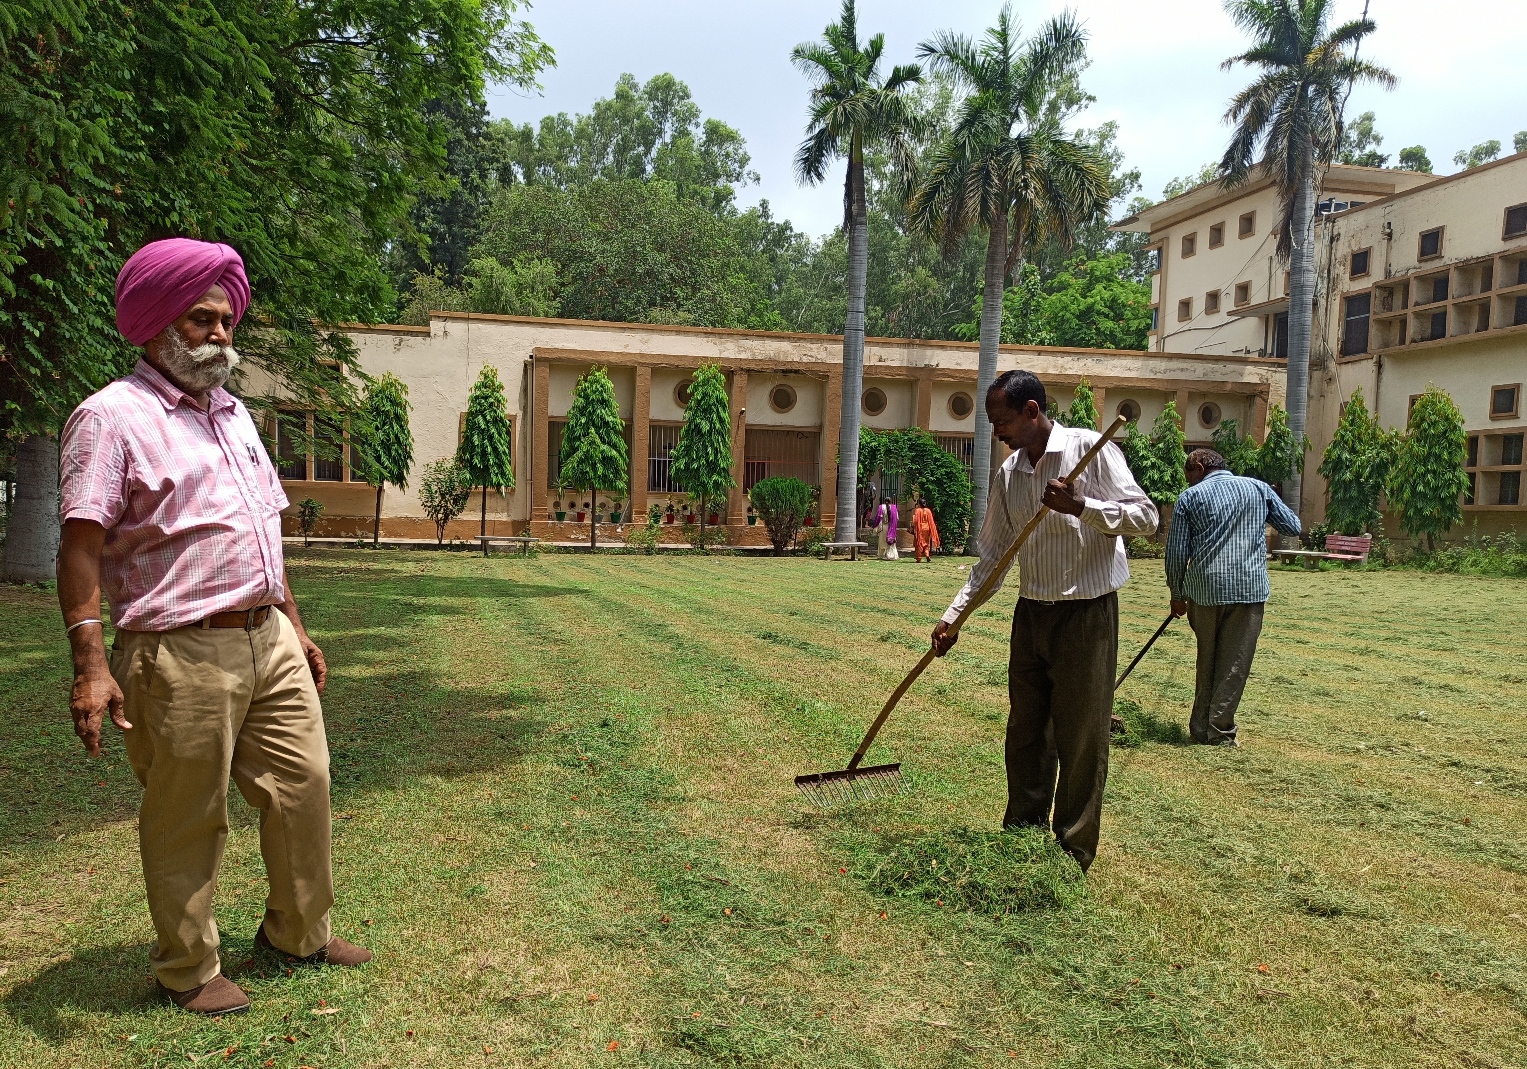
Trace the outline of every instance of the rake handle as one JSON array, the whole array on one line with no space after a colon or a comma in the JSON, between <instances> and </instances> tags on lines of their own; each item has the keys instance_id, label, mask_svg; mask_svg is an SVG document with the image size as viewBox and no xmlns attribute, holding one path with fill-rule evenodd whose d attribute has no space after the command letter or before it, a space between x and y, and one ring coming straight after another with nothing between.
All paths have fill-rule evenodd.
<instances>
[{"instance_id":1,"label":"rake handle","mask_svg":"<svg viewBox=\"0 0 1527 1069\"><path fill-rule=\"evenodd\" d=\"M985 580L950 625L947 634L956 635L967 620L992 594L1019 551L1051 509L1043 504L1014 540ZM903 696L937 656L931 647L893 692L870 727L847 767L847 772L853 772L861 762L884 724ZM1066 482L1074 482L1128 421L1119 416L1087 451L1066 477Z\"/></svg>"},{"instance_id":2,"label":"rake handle","mask_svg":"<svg viewBox=\"0 0 1527 1069\"><path fill-rule=\"evenodd\" d=\"M1130 674L1175 618L1170 613L1149 639L1124 671L1115 682L1114 688L1115 692Z\"/></svg>"}]
</instances>

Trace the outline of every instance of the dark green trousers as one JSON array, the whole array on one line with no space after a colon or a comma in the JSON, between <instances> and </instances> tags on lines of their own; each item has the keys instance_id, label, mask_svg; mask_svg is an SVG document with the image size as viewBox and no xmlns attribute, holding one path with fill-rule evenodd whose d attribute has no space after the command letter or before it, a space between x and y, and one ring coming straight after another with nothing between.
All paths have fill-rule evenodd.
<instances>
[{"instance_id":1,"label":"dark green trousers","mask_svg":"<svg viewBox=\"0 0 1527 1069\"><path fill-rule=\"evenodd\" d=\"M1190 734L1195 743L1234 743L1237 734L1236 713L1250 672L1263 622L1265 602L1213 605L1189 603L1188 619L1197 639L1197 653L1195 698L1190 720Z\"/></svg>"},{"instance_id":2,"label":"dark green trousers","mask_svg":"<svg viewBox=\"0 0 1527 1069\"><path fill-rule=\"evenodd\" d=\"M1051 826L1060 845L1086 869L1094 859L1099 838L1102 804L1108 764L1114 674L1117 668L1118 600L1115 592L1094 599L1046 603L1020 598L1014 614L1009 669L1010 712L1004 749L1009 797L1003 826Z\"/></svg>"}]
</instances>

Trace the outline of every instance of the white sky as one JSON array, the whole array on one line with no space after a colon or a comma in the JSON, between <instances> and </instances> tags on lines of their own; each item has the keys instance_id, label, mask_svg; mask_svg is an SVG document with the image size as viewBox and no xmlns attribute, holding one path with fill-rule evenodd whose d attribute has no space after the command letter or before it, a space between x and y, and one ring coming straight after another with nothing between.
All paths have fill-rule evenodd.
<instances>
[{"instance_id":1,"label":"white sky","mask_svg":"<svg viewBox=\"0 0 1527 1069\"><path fill-rule=\"evenodd\" d=\"M543 74L541 97L499 90L490 97L493 116L536 122L544 113L587 111L595 99L609 95L620 72L630 72L642 81L666 70L688 84L704 115L718 117L743 133L762 183L741 190L740 205L768 198L776 215L817 236L841 219L841 177L814 188L796 186L790 165L805 119L807 82L788 62L793 45L816 37L837 14L840 0L538 0L527 17L557 52L557 66ZM1091 36L1092 63L1083 84L1098 100L1078 121L1085 127L1117 119L1127 165L1142 168L1144 193L1156 198L1167 181L1220 157L1229 132L1221 121L1229 96L1251 76L1247 67L1221 73L1218 63L1246 46L1216 0L1073 0ZM1451 173L1454 152L1494 137L1511 153L1513 133L1527 128L1527 91L1521 86L1521 44L1527 37L1527 4L1517 0L1370 0L1369 15L1379 24L1363 52L1400 76L1394 92L1359 87L1348 106L1350 117L1374 109L1385 153L1418 143L1426 146L1437 173ZM1001 7L997 0L860 0L861 35L884 32L889 62L912 62L918 43L941 27L979 36ZM1068 4L1052 0L1014 3L1014 12L1027 32ZM1359 16L1363 0L1335 0L1338 19Z\"/></svg>"}]
</instances>

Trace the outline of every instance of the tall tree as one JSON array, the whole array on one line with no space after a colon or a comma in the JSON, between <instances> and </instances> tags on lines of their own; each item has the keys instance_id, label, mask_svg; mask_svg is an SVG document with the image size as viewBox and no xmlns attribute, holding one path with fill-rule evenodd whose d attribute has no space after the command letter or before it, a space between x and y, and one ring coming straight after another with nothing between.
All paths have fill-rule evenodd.
<instances>
[{"instance_id":1,"label":"tall tree","mask_svg":"<svg viewBox=\"0 0 1527 1069\"><path fill-rule=\"evenodd\" d=\"M1415 401L1389 482L1389 500L1400 514L1401 528L1410 535L1425 535L1428 551L1436 552L1435 537L1462 521L1461 498L1467 487L1465 465L1467 436L1462 415L1447 393L1432 385Z\"/></svg>"},{"instance_id":2,"label":"tall tree","mask_svg":"<svg viewBox=\"0 0 1527 1069\"><path fill-rule=\"evenodd\" d=\"M1291 266L1286 390L1290 430L1295 442L1304 441L1308 399L1308 380L1315 287L1313 222L1322 170L1333 162L1343 143L1342 109L1352 86L1363 81L1391 88L1397 80L1389 70L1358 58L1359 43L1377 27L1366 17L1329 28L1334 0L1227 0L1226 11L1252 39L1252 48L1223 62L1226 71L1240 62L1262 70L1256 79L1233 97L1225 119L1236 127L1219 166L1227 189L1247 182L1257 164L1259 147L1263 166L1274 181L1280 204L1277 255ZM1283 483L1283 500L1298 513L1303 477L1297 466Z\"/></svg>"},{"instance_id":3,"label":"tall tree","mask_svg":"<svg viewBox=\"0 0 1527 1069\"><path fill-rule=\"evenodd\" d=\"M1394 441L1369 412L1360 389L1356 389L1343 408L1338 427L1323 456L1319 472L1326 480L1329 497L1326 516L1331 527L1341 534L1357 535L1378 530L1382 517L1378 504L1394 460Z\"/></svg>"},{"instance_id":4,"label":"tall tree","mask_svg":"<svg viewBox=\"0 0 1527 1069\"><path fill-rule=\"evenodd\" d=\"M1099 430L1099 416L1095 404L1095 397L1090 384L1086 379L1082 379L1075 390L1073 398L1066 412L1061 415L1060 420L1064 426Z\"/></svg>"},{"instance_id":5,"label":"tall tree","mask_svg":"<svg viewBox=\"0 0 1527 1069\"><path fill-rule=\"evenodd\" d=\"M689 494L699 499L700 547L705 547L705 515L716 500L724 497L736 483L731 471L732 457L730 405L723 372L717 365L702 365L692 376L692 390L678 440L671 454L673 479Z\"/></svg>"},{"instance_id":6,"label":"tall tree","mask_svg":"<svg viewBox=\"0 0 1527 1069\"><path fill-rule=\"evenodd\" d=\"M271 394L355 410L354 355L344 336L315 331L312 323L382 319L394 303L383 261L414 196L439 181L443 142L422 112L427 99L479 102L489 80L530 85L550 56L517 13L518 0L428 0L407 4L254 3L19 0L0 6L0 202L0 434L22 436L55 434L79 399L130 368L137 354L114 331L112 278L125 258L146 241L175 234L226 241L242 252L256 305L239 330L238 346L274 383ZM24 483L50 477L30 463L17 473Z\"/></svg>"},{"instance_id":7,"label":"tall tree","mask_svg":"<svg viewBox=\"0 0 1527 1069\"><path fill-rule=\"evenodd\" d=\"M482 488L481 521L481 534L486 535L486 502L488 489L501 490L515 486L512 462L513 425L508 415L503 387L495 368L484 365L470 393L462 437L456 456L456 463L469 474L473 485Z\"/></svg>"},{"instance_id":8,"label":"tall tree","mask_svg":"<svg viewBox=\"0 0 1527 1069\"><path fill-rule=\"evenodd\" d=\"M409 424L410 409L407 385L390 372L367 384L363 414L358 426L352 425L352 436L359 436L363 475L368 483L376 488L373 546L379 544L380 522L384 486L389 482L404 491L407 487L407 478L413 459L413 438Z\"/></svg>"},{"instance_id":9,"label":"tall tree","mask_svg":"<svg viewBox=\"0 0 1527 1069\"><path fill-rule=\"evenodd\" d=\"M581 376L576 383L564 430L560 459L561 478L568 487L590 493L590 549L597 547L597 502L594 498L600 490L624 492L628 482L628 450L613 384L604 368L596 366Z\"/></svg>"},{"instance_id":10,"label":"tall tree","mask_svg":"<svg viewBox=\"0 0 1527 1069\"><path fill-rule=\"evenodd\" d=\"M826 27L822 41L802 43L792 51L792 61L812 82L807 137L796 153L795 167L798 180L812 185L823 181L831 161L845 158L844 228L847 238L847 306L844 331L835 535L838 541L854 541L857 535L857 480L868 257L868 229L865 172L866 152L877 148L887 153L901 177L911 177L915 166L911 139L922 124L907 91L922 78L917 65L898 65L882 78L880 71L885 35L877 34L860 44L855 0L844 0L839 20Z\"/></svg>"},{"instance_id":11,"label":"tall tree","mask_svg":"<svg viewBox=\"0 0 1527 1069\"><path fill-rule=\"evenodd\" d=\"M977 395L982 399L996 376L1006 282L1028 246L1050 241L1064 247L1083 223L1105 208L1113 195L1108 165L1085 140L1067 135L1060 120L1069 100L1074 100L1074 80L1086 60L1086 34L1071 12L1053 19L1025 42L1006 4L980 43L945 30L918 49L934 70L953 77L967 90L950 135L935 153L908 209L915 227L937 236L950 251L973 229L985 229L987 238L978 357ZM975 413L972 530L981 529L991 474L991 429L983 404L978 402Z\"/></svg>"}]
</instances>

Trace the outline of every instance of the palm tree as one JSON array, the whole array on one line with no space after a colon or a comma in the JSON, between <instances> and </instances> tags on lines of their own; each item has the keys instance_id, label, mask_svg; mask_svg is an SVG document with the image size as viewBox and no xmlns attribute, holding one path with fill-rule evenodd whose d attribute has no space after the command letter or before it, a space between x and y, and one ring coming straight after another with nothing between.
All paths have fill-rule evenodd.
<instances>
[{"instance_id":1,"label":"palm tree","mask_svg":"<svg viewBox=\"0 0 1527 1069\"><path fill-rule=\"evenodd\" d=\"M1261 145L1261 162L1275 183L1280 203L1277 255L1290 266L1286 406L1294 442L1305 442L1309 363L1315 281L1313 224L1320 172L1332 162L1343 140L1342 110L1352 85L1369 81L1391 89L1397 82L1392 72L1356 57L1361 40L1375 29L1375 22L1365 17L1328 29L1333 0L1227 0L1226 12L1254 40L1252 48L1223 62L1222 69L1229 70L1239 63L1262 69L1257 79L1234 96L1224 119L1236 128L1219 167L1227 189L1244 183L1253 173ZM1297 512L1300 507L1303 448L1298 465L1283 485L1284 501Z\"/></svg>"},{"instance_id":2,"label":"palm tree","mask_svg":"<svg viewBox=\"0 0 1527 1069\"><path fill-rule=\"evenodd\" d=\"M850 542L857 537L857 484L868 248L865 166L865 149L877 146L886 150L902 181L909 181L914 169L913 141L924 125L907 90L922 79L917 65L897 65L882 79L879 69L884 49L884 34L877 34L860 46L854 0L844 0L839 20L825 28L822 41L799 44L792 52L792 63L813 81L806 137L795 157L797 179L810 185L822 182L833 159L847 159L844 226L848 241L848 295L843 347L843 379L840 418L835 539Z\"/></svg>"},{"instance_id":3,"label":"palm tree","mask_svg":"<svg viewBox=\"0 0 1527 1069\"><path fill-rule=\"evenodd\" d=\"M908 212L913 226L940 239L947 254L975 227L988 233L978 357L978 396L982 399L996 376L1005 284L1027 248L1048 238L1067 246L1078 228L1106 207L1112 195L1107 164L1083 141L1067 135L1061 123L1070 84L1086 59L1086 35L1070 11L1053 19L1024 43L1007 4L980 42L943 30L918 49L933 70L953 77L967 91L948 137L932 154L926 178L912 197ZM971 532L979 531L984 518L991 471L991 431L983 403L976 405ZM969 539L966 552L975 552L975 539Z\"/></svg>"}]
</instances>

